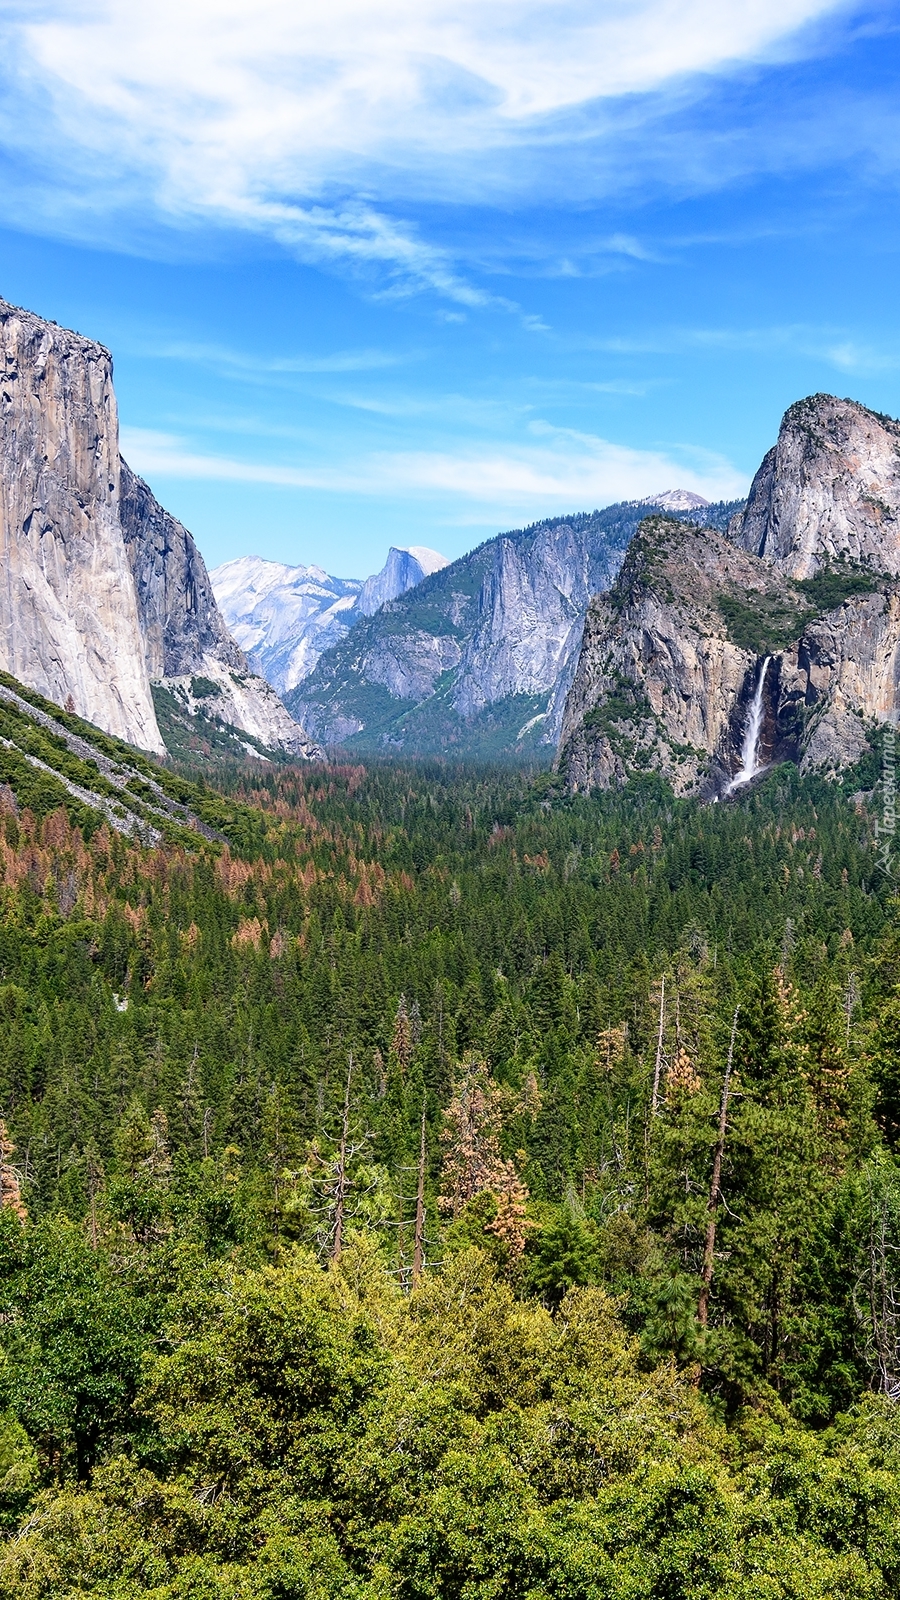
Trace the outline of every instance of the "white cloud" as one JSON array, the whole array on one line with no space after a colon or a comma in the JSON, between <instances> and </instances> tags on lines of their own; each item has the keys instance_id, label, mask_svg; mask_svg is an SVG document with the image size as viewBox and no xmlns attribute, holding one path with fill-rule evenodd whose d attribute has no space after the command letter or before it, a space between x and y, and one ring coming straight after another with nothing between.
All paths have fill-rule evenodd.
<instances>
[{"instance_id":1,"label":"white cloud","mask_svg":"<svg viewBox=\"0 0 900 1600\"><path fill-rule=\"evenodd\" d=\"M230 457L195 452L179 436L138 429L123 429L123 451L133 467L151 480L160 477L240 482L341 493L450 496L498 508L532 507L535 515L554 508L584 509L680 487L705 495L708 499L731 498L746 494L749 480L721 456L682 445L643 450L619 445L588 434L532 423L529 443L492 449L374 453L351 464L311 468L273 463L246 462Z\"/></svg>"},{"instance_id":2,"label":"white cloud","mask_svg":"<svg viewBox=\"0 0 900 1600\"><path fill-rule=\"evenodd\" d=\"M131 344L132 351L157 359L180 361L209 367L217 371L239 373L243 377L258 377L267 381L270 377L304 375L327 375L377 371L396 367L417 358L413 355L374 349L338 351L323 355L300 354L270 357L249 353L222 345L197 343L186 341L154 341L144 344Z\"/></svg>"},{"instance_id":3,"label":"white cloud","mask_svg":"<svg viewBox=\"0 0 900 1600\"><path fill-rule=\"evenodd\" d=\"M590 340L589 347L606 353L625 354L671 354L704 351L767 355L782 354L807 357L833 367L842 372L862 375L897 370L900 365L900 353L894 341L876 349L844 331L803 324L791 324L754 328L674 328L641 335Z\"/></svg>"},{"instance_id":4,"label":"white cloud","mask_svg":"<svg viewBox=\"0 0 900 1600\"><path fill-rule=\"evenodd\" d=\"M384 211L384 195L403 200L404 175L453 170L459 198L483 193L489 151L508 151L537 136L553 141L559 118L594 101L644 93L685 78L765 55L804 25L838 8L834 0L525 0L260 0L45 0L37 12L12 7L0 34L8 101L0 137L30 163L45 211L68 214L70 227L83 229L87 217L132 204L173 222L211 220L261 232L311 260L384 264L401 283L430 286L454 301L475 307L490 301L461 277L446 254ZM609 248L641 257L641 246L622 235Z\"/></svg>"}]
</instances>

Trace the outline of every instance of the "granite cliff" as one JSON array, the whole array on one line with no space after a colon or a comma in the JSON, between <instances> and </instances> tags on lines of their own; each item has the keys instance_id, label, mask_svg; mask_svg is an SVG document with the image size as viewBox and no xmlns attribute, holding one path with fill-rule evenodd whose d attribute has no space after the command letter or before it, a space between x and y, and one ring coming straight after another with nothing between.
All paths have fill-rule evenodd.
<instances>
[{"instance_id":1,"label":"granite cliff","mask_svg":"<svg viewBox=\"0 0 900 1600\"><path fill-rule=\"evenodd\" d=\"M689 529L663 516L645 519L614 585L591 602L576 672L563 714L558 761L572 791L615 785L642 771L658 771L681 793L723 796L781 758L832 776L855 763L867 749L871 728L896 716L900 662L900 425L851 401L816 395L791 407L783 419L777 444L762 462L745 509L731 520L725 538L717 529Z\"/></svg>"},{"instance_id":2,"label":"granite cliff","mask_svg":"<svg viewBox=\"0 0 900 1600\"><path fill-rule=\"evenodd\" d=\"M628 502L589 514L555 518L495 538L430 576L353 627L343 642L323 653L314 672L288 697L288 703L318 740L365 752L401 750L407 753L455 752L471 756L535 754L556 742L565 697L577 658L589 596L611 583L648 502ZM704 514L726 524L734 506L706 507ZM693 504L676 513L688 519L701 514Z\"/></svg>"},{"instance_id":3,"label":"granite cliff","mask_svg":"<svg viewBox=\"0 0 900 1600\"><path fill-rule=\"evenodd\" d=\"M159 754L166 749L158 715L165 710L188 725L201 699L203 722L230 728L234 750L273 748L301 757L316 752L268 684L253 674L217 609L203 560L189 533L157 503L148 487L120 459L111 356L103 346L0 300L0 557L0 669L119 738Z\"/></svg>"},{"instance_id":4,"label":"granite cliff","mask_svg":"<svg viewBox=\"0 0 900 1600\"><path fill-rule=\"evenodd\" d=\"M745 509L733 518L728 537L792 578L805 578L834 563L853 563L874 571L900 575L900 422L873 412L855 402L817 394L791 405L783 418L777 443L766 455L754 479Z\"/></svg>"},{"instance_id":5,"label":"granite cliff","mask_svg":"<svg viewBox=\"0 0 900 1600\"><path fill-rule=\"evenodd\" d=\"M0 301L0 669L128 742L160 753L164 747L157 724L139 623L138 606L119 518L120 480L117 415L110 357L104 347Z\"/></svg>"},{"instance_id":6,"label":"granite cliff","mask_svg":"<svg viewBox=\"0 0 900 1600\"><path fill-rule=\"evenodd\" d=\"M281 694L292 690L312 673L323 651L340 642L360 617L373 615L381 605L408 591L429 574L447 565L446 558L425 547L391 548L381 571L365 580L336 578L317 566L286 565L255 557L240 557L214 569L209 576L217 602L233 636L246 652L254 668Z\"/></svg>"},{"instance_id":7,"label":"granite cliff","mask_svg":"<svg viewBox=\"0 0 900 1600\"><path fill-rule=\"evenodd\" d=\"M425 578L449 565L447 558L425 546L396 547L391 545L384 567L377 573L367 578L362 586L356 608L360 616L371 616L383 605L414 588Z\"/></svg>"}]
</instances>

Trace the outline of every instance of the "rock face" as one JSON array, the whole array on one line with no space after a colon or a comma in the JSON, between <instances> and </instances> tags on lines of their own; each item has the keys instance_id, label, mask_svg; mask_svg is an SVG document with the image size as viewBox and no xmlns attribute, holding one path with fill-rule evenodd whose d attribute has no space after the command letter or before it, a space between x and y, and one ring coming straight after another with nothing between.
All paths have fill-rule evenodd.
<instances>
[{"instance_id":1,"label":"rock face","mask_svg":"<svg viewBox=\"0 0 900 1600\"><path fill-rule=\"evenodd\" d=\"M819 395L789 408L776 445L758 471L747 506L729 525L727 539L713 529L691 531L664 517L647 518L633 543L617 583L590 606L577 671L565 705L558 760L572 791L619 784L641 771L658 771L678 792L717 796L782 758L833 776L859 759L868 747L867 729L897 716L900 678L900 425L850 402ZM751 705L759 688L759 735L746 765Z\"/></svg>"},{"instance_id":2,"label":"rock face","mask_svg":"<svg viewBox=\"0 0 900 1600\"><path fill-rule=\"evenodd\" d=\"M281 693L291 689L312 672L322 651L343 638L351 625L362 581L334 578L318 566L286 565L255 557L241 557L217 567L209 574L215 597L230 630L255 669Z\"/></svg>"},{"instance_id":3,"label":"rock face","mask_svg":"<svg viewBox=\"0 0 900 1600\"><path fill-rule=\"evenodd\" d=\"M409 591L425 578L449 565L447 558L437 552L423 546L403 547L391 546L384 566L380 572L368 578L362 586L356 609L360 616L371 616L384 604Z\"/></svg>"},{"instance_id":4,"label":"rock face","mask_svg":"<svg viewBox=\"0 0 900 1600\"><path fill-rule=\"evenodd\" d=\"M577 671L565 704L559 754L572 790L614 786L638 771L658 771L680 794L713 784L715 757L722 753L722 784L736 766L741 718L736 713L752 692L757 653L734 642L719 603L723 594L756 594L763 606L781 601L783 589L758 561L732 546L715 530L697 530L658 515L642 522L613 590L596 597L589 608ZM800 594L794 604L802 611Z\"/></svg>"},{"instance_id":5,"label":"rock face","mask_svg":"<svg viewBox=\"0 0 900 1600\"><path fill-rule=\"evenodd\" d=\"M831 563L855 563L873 571L900 575L900 423L851 401L818 394L795 403L784 415L776 445L765 457L755 477L745 510L735 517L729 536L738 544L794 578L807 578Z\"/></svg>"},{"instance_id":6,"label":"rock face","mask_svg":"<svg viewBox=\"0 0 900 1600\"><path fill-rule=\"evenodd\" d=\"M466 755L522 754L556 742L565 697L577 659L590 594L610 583L646 507L628 502L591 514L554 519L494 539L431 576L354 627L342 644L323 653L315 672L287 699L290 706L322 743L345 743L360 751L393 750L422 753L455 751ZM718 507L725 526L732 507Z\"/></svg>"},{"instance_id":7,"label":"rock face","mask_svg":"<svg viewBox=\"0 0 900 1600\"><path fill-rule=\"evenodd\" d=\"M190 533L158 503L147 485L122 461L120 514L123 534L133 577L146 659L152 683L172 696L182 713L215 719L251 737L248 754L269 747L305 760L319 753L265 679L254 673L245 655L231 636L216 602L206 565Z\"/></svg>"},{"instance_id":8,"label":"rock face","mask_svg":"<svg viewBox=\"0 0 900 1600\"><path fill-rule=\"evenodd\" d=\"M213 655L224 666L247 671L246 658L230 635L215 600L206 567L191 534L159 505L148 486L122 461L119 515L137 597L149 676L156 680L197 672L206 656Z\"/></svg>"},{"instance_id":9,"label":"rock face","mask_svg":"<svg viewBox=\"0 0 900 1600\"><path fill-rule=\"evenodd\" d=\"M0 301L0 555L0 669L133 745L160 753L165 751L151 690L154 684L175 690L197 678L217 686L205 702L206 712L249 733L255 740L300 756L315 750L266 683L254 676L218 611L203 561L189 533L158 505L148 487L120 460L111 357L102 346Z\"/></svg>"},{"instance_id":10,"label":"rock face","mask_svg":"<svg viewBox=\"0 0 900 1600\"><path fill-rule=\"evenodd\" d=\"M120 481L117 416L110 355L103 347L0 301L0 667L28 685L130 743L160 753L164 748L156 722L133 582L119 517Z\"/></svg>"},{"instance_id":11,"label":"rock face","mask_svg":"<svg viewBox=\"0 0 900 1600\"><path fill-rule=\"evenodd\" d=\"M360 617L372 615L381 605L408 591L426 576L448 565L446 558L423 547L391 548L383 570L364 581L333 577L317 566L288 566L249 556L225 563L210 574L214 595L232 632L254 666L280 693L290 691L312 673L323 651L340 642Z\"/></svg>"}]
</instances>

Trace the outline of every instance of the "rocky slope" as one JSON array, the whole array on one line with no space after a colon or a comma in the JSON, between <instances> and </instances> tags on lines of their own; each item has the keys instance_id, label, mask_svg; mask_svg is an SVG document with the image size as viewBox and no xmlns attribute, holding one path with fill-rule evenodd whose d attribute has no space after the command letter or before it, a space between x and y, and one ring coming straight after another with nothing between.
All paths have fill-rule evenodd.
<instances>
[{"instance_id":1,"label":"rocky slope","mask_svg":"<svg viewBox=\"0 0 900 1600\"><path fill-rule=\"evenodd\" d=\"M658 771L679 793L726 794L734 783L783 758L832 775L853 764L868 749L867 730L895 717L900 683L900 426L854 403L819 395L789 408L775 448L764 459L745 510L733 518L726 538L711 528L694 531L661 516L645 520L614 586L591 602L577 669L563 715L558 761L572 791L611 786L641 772ZM748 721L757 689L759 725L752 763L746 766Z\"/></svg>"},{"instance_id":2,"label":"rocky slope","mask_svg":"<svg viewBox=\"0 0 900 1600\"><path fill-rule=\"evenodd\" d=\"M294 688L313 671L323 651L342 640L357 619L373 614L381 605L414 587L422 578L448 564L445 557L423 547L391 548L382 571L365 580L335 578L317 566L288 566L255 557L238 558L213 570L210 577L216 600L235 639L247 653L253 667L282 694Z\"/></svg>"},{"instance_id":3,"label":"rocky slope","mask_svg":"<svg viewBox=\"0 0 900 1600\"><path fill-rule=\"evenodd\" d=\"M521 754L555 743L565 698L577 657L589 596L612 581L647 503L625 503L590 514L553 519L492 539L355 625L343 643L323 653L313 674L288 697L289 705L319 741L363 751L402 750L408 753ZM726 524L733 507L717 507L705 512Z\"/></svg>"},{"instance_id":4,"label":"rocky slope","mask_svg":"<svg viewBox=\"0 0 900 1600\"><path fill-rule=\"evenodd\" d=\"M111 738L72 713L62 710L6 673L0 672L0 814L25 810L40 818L62 809L87 835L103 824L143 844L154 845L165 839L192 847L198 834L210 838L222 836L186 800L193 787L124 743ZM215 818L215 799L203 808ZM71 885L64 885L61 892L71 894Z\"/></svg>"},{"instance_id":5,"label":"rocky slope","mask_svg":"<svg viewBox=\"0 0 900 1600\"><path fill-rule=\"evenodd\" d=\"M255 676L226 628L213 597L205 565L189 533L157 503L152 494L119 457L117 416L110 355L102 346L0 301L0 550L0 668L111 733L139 747L161 753L166 748L157 716L162 705L179 705L189 719L194 685L202 682L205 718L236 729L235 749L266 747L302 757L316 752L267 683Z\"/></svg>"},{"instance_id":6,"label":"rocky slope","mask_svg":"<svg viewBox=\"0 0 900 1600\"><path fill-rule=\"evenodd\" d=\"M216 723L231 731L230 740L235 754L264 754L269 749L307 760L319 752L287 710L270 684L253 670L247 658L231 636L216 602L207 569L193 538L180 522L161 507L146 484L122 462L120 514L123 534L134 581L145 654L153 688L156 712L168 746L187 754L192 724L196 725L198 751L209 744L207 724Z\"/></svg>"}]
</instances>

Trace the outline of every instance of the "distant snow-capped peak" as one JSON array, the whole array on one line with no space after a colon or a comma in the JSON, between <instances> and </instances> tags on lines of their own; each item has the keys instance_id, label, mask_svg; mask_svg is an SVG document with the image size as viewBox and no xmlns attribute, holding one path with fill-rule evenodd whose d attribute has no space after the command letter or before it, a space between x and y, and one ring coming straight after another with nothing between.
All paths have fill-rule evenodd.
<instances>
[{"instance_id":1,"label":"distant snow-capped peak","mask_svg":"<svg viewBox=\"0 0 900 1600\"><path fill-rule=\"evenodd\" d=\"M221 565L209 573L217 602L237 643L249 654L257 670L281 693L286 693L310 674L323 651L339 641L361 616L367 616L449 563L446 557L426 547L391 547L382 571L365 580L336 578L317 565L289 565L254 556L239 557Z\"/></svg>"},{"instance_id":2,"label":"distant snow-capped peak","mask_svg":"<svg viewBox=\"0 0 900 1600\"><path fill-rule=\"evenodd\" d=\"M371 615L387 602L398 597L435 572L450 564L444 556L426 547L401 547L391 546L384 566L380 572L367 579L359 596L358 609L361 615Z\"/></svg>"},{"instance_id":3,"label":"distant snow-capped peak","mask_svg":"<svg viewBox=\"0 0 900 1600\"><path fill-rule=\"evenodd\" d=\"M640 503L655 506L663 510L672 511L684 511L700 509L710 504L708 500L693 492L682 489L674 489L643 498Z\"/></svg>"}]
</instances>

